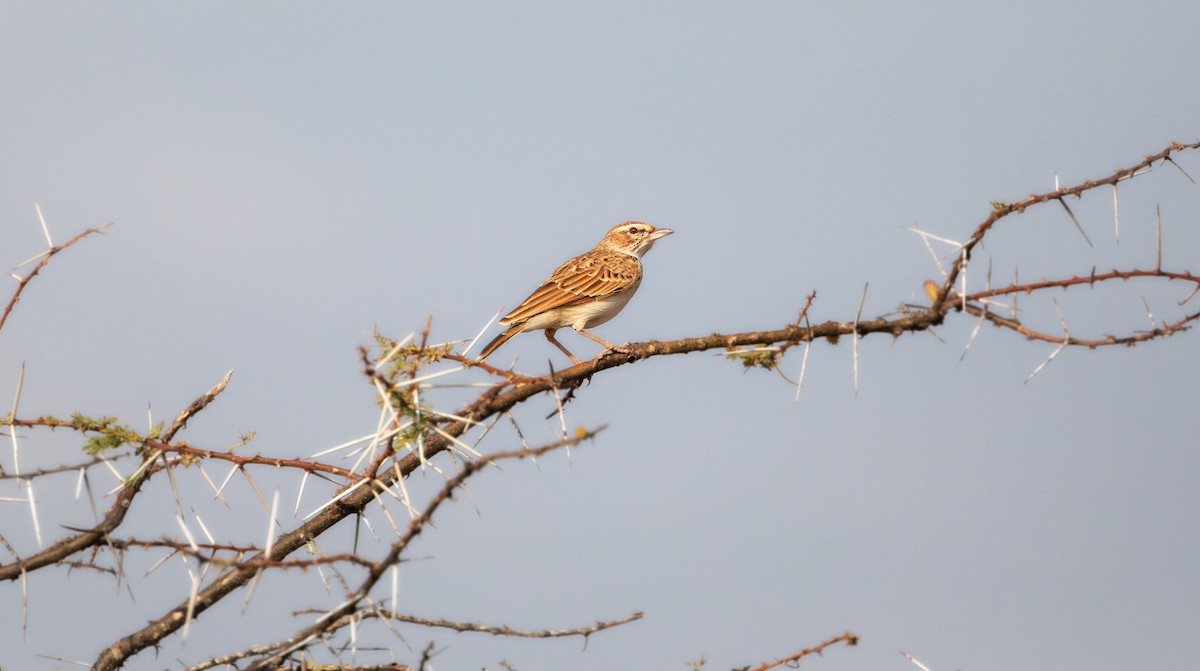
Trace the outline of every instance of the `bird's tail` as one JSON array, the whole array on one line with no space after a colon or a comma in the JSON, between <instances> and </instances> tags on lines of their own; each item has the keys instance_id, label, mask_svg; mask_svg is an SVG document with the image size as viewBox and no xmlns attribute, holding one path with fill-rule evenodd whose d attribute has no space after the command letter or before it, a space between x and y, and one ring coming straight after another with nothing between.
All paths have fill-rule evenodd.
<instances>
[{"instance_id":1,"label":"bird's tail","mask_svg":"<svg viewBox=\"0 0 1200 671\"><path fill-rule=\"evenodd\" d=\"M519 333L523 331L523 324L517 324L510 327L497 336L484 347L477 359L482 362L493 352L510 339Z\"/></svg>"}]
</instances>

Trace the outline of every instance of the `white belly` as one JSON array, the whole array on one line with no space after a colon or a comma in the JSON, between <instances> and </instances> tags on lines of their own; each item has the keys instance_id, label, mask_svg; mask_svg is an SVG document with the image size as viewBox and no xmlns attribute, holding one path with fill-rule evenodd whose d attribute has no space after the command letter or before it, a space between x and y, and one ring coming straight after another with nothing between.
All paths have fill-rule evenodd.
<instances>
[{"instance_id":1,"label":"white belly","mask_svg":"<svg viewBox=\"0 0 1200 671\"><path fill-rule=\"evenodd\" d=\"M529 331L570 327L577 331L594 327L606 323L618 314L630 300L640 285L639 281L629 289L614 296L577 305L548 311L530 318L524 325L524 331Z\"/></svg>"}]
</instances>

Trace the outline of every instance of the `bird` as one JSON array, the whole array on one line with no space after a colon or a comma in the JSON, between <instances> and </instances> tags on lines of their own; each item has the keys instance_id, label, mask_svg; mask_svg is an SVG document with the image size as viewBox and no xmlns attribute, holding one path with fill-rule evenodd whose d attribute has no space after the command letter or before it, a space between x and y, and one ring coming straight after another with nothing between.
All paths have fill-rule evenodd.
<instances>
[{"instance_id":1,"label":"bird","mask_svg":"<svg viewBox=\"0 0 1200 671\"><path fill-rule=\"evenodd\" d=\"M608 322L622 310L640 286L642 275L641 257L649 251L656 241L675 232L668 228L657 228L641 221L627 221L612 227L593 249L564 263L535 291L498 323L510 326L485 346L477 359L482 361L515 335L527 331L544 330L546 338L576 364L583 363L554 337L556 330L568 326L604 347L601 355L625 350L585 330Z\"/></svg>"}]
</instances>

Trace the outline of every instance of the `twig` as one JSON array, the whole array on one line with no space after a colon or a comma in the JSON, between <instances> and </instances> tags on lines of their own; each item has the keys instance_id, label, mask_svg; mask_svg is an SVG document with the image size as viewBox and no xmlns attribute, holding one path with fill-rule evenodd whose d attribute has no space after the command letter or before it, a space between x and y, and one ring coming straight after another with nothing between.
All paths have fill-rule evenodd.
<instances>
[{"instance_id":1,"label":"twig","mask_svg":"<svg viewBox=\"0 0 1200 671\"><path fill-rule=\"evenodd\" d=\"M249 669L259 671L273 668L293 653L303 648L335 628L338 623L347 624L353 620L350 616L359 612L359 605L390 567L398 562L410 544L426 527L439 507L452 498L454 493L471 476L495 462L508 459L522 459L541 455L569 444L578 444L592 437L606 427L600 427L595 431L551 443L531 450L525 449L492 454L475 461L465 463L458 474L449 478L443 487L429 502L424 513L410 522L407 532L399 539L393 543L387 555L377 563L346 601L326 613L313 624L301 630L280 645L276 651L255 662Z\"/></svg>"},{"instance_id":2,"label":"twig","mask_svg":"<svg viewBox=\"0 0 1200 671\"><path fill-rule=\"evenodd\" d=\"M51 258L60 252L70 247L83 238L94 233L102 233L113 224L109 223L95 228L89 228L62 245L56 247L52 246L41 255L41 259L31 271L19 280L17 288L0 316L0 329L2 329L11 312L19 301L24 290L29 283L49 262Z\"/></svg>"},{"instance_id":3,"label":"twig","mask_svg":"<svg viewBox=\"0 0 1200 671\"><path fill-rule=\"evenodd\" d=\"M843 641L848 647L857 645L859 639L857 635L847 631L847 632L829 639L817 645L810 648L806 648L790 656L778 660L774 662L766 663L754 668L753 671L765 671L786 664L791 664L798 661L802 658L814 654L822 654L824 650L830 646Z\"/></svg>"},{"instance_id":4,"label":"twig","mask_svg":"<svg viewBox=\"0 0 1200 671\"><path fill-rule=\"evenodd\" d=\"M163 443L170 443L175 434L185 426L188 420L198 413L214 400L220 393L224 391L234 371L230 369L219 383L195 400L177 416L161 439Z\"/></svg>"},{"instance_id":5,"label":"twig","mask_svg":"<svg viewBox=\"0 0 1200 671\"><path fill-rule=\"evenodd\" d=\"M404 614L381 608L360 611L359 616L383 619L435 628L445 628L460 632L473 632L490 634L494 636L502 636L524 638L552 638L578 636L586 638L595 633L629 623L643 618L645 613L637 612L619 620L600 621L588 626L569 629L521 630L505 626L486 625L477 623L459 622L442 619L425 618ZM344 626L349 622L338 621L333 627Z\"/></svg>"}]
</instances>

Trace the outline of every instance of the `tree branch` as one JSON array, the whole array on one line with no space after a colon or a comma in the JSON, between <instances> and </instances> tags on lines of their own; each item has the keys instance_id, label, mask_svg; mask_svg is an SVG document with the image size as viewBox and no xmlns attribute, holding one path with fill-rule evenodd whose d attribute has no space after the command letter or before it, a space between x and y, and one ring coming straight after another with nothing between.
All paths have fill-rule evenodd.
<instances>
[{"instance_id":1,"label":"tree branch","mask_svg":"<svg viewBox=\"0 0 1200 671\"><path fill-rule=\"evenodd\" d=\"M1146 331L1123 336L1085 339L1051 336L989 311L986 300L994 296L1024 294L1136 278L1189 282L1200 289L1200 279L1188 272L1137 269L1008 286L964 295L955 289L977 245L1004 218L1033 206L1079 196L1098 187L1118 184L1161 162L1174 162L1170 154L1200 148L1200 142L1184 145L1173 143L1162 151L1102 179L1028 197L1014 204L998 203L962 246L941 283L930 292L931 303L872 318L808 325L807 319L776 329L633 343L625 353L613 353L540 377L527 377L479 364L427 343L428 325L417 344L408 344L399 361L368 361L368 372L387 403L407 404L395 412L412 412L412 437L388 437L385 449L357 473L335 473L351 481L314 517L277 538L270 551L231 567L198 592L143 628L110 645L99 656L95 669L117 669L139 651L155 646L182 626L188 613L197 616L235 590L248 584L266 565L283 566L284 559L344 519L362 513L379 495L447 449L463 434L543 392L574 391L599 372L653 357L717 349L734 350L744 347L777 348L758 365L767 365L793 345L825 338L835 341L842 336L917 333L941 324L953 311L964 311L1025 336L1062 344L1091 347L1142 342L1188 329L1200 316L1197 312ZM433 513L466 478L497 459L531 456L537 451L522 450L466 462L389 551L387 556L368 569L368 575L342 604L327 612L326 617L263 652L253 668L267 668L337 629L338 624L371 611L361 606L386 570L396 562ZM451 415L425 413L417 394L421 387L420 367L442 359L461 362L498 378L497 383ZM789 663L841 639L851 644L854 635L848 633L773 664ZM146 447L183 454L196 448L147 439ZM400 372L406 384L379 374L374 365L409 366ZM241 466L279 464L280 460L239 457ZM116 503L127 506L141 479L123 490ZM20 560L16 565L0 566L0 580L13 571L34 566ZM199 450L193 457L232 458ZM304 469L314 461L283 464Z\"/></svg>"},{"instance_id":2,"label":"tree branch","mask_svg":"<svg viewBox=\"0 0 1200 671\"><path fill-rule=\"evenodd\" d=\"M0 329L2 329L10 314L20 299L22 294L26 287L50 261L53 256L70 247L82 239L92 234L101 234L112 224L110 223L94 228L89 228L62 245L52 246L40 255L41 259L28 274L21 278L16 289L0 316Z\"/></svg>"},{"instance_id":3,"label":"tree branch","mask_svg":"<svg viewBox=\"0 0 1200 671\"><path fill-rule=\"evenodd\" d=\"M813 647L804 649L788 657L780 659L774 662L766 663L754 668L753 671L765 671L786 664L794 664L804 657L814 654L822 654L826 648L839 642L844 642L848 647L857 645L859 639L857 635L847 631L841 635L829 639Z\"/></svg>"}]
</instances>

